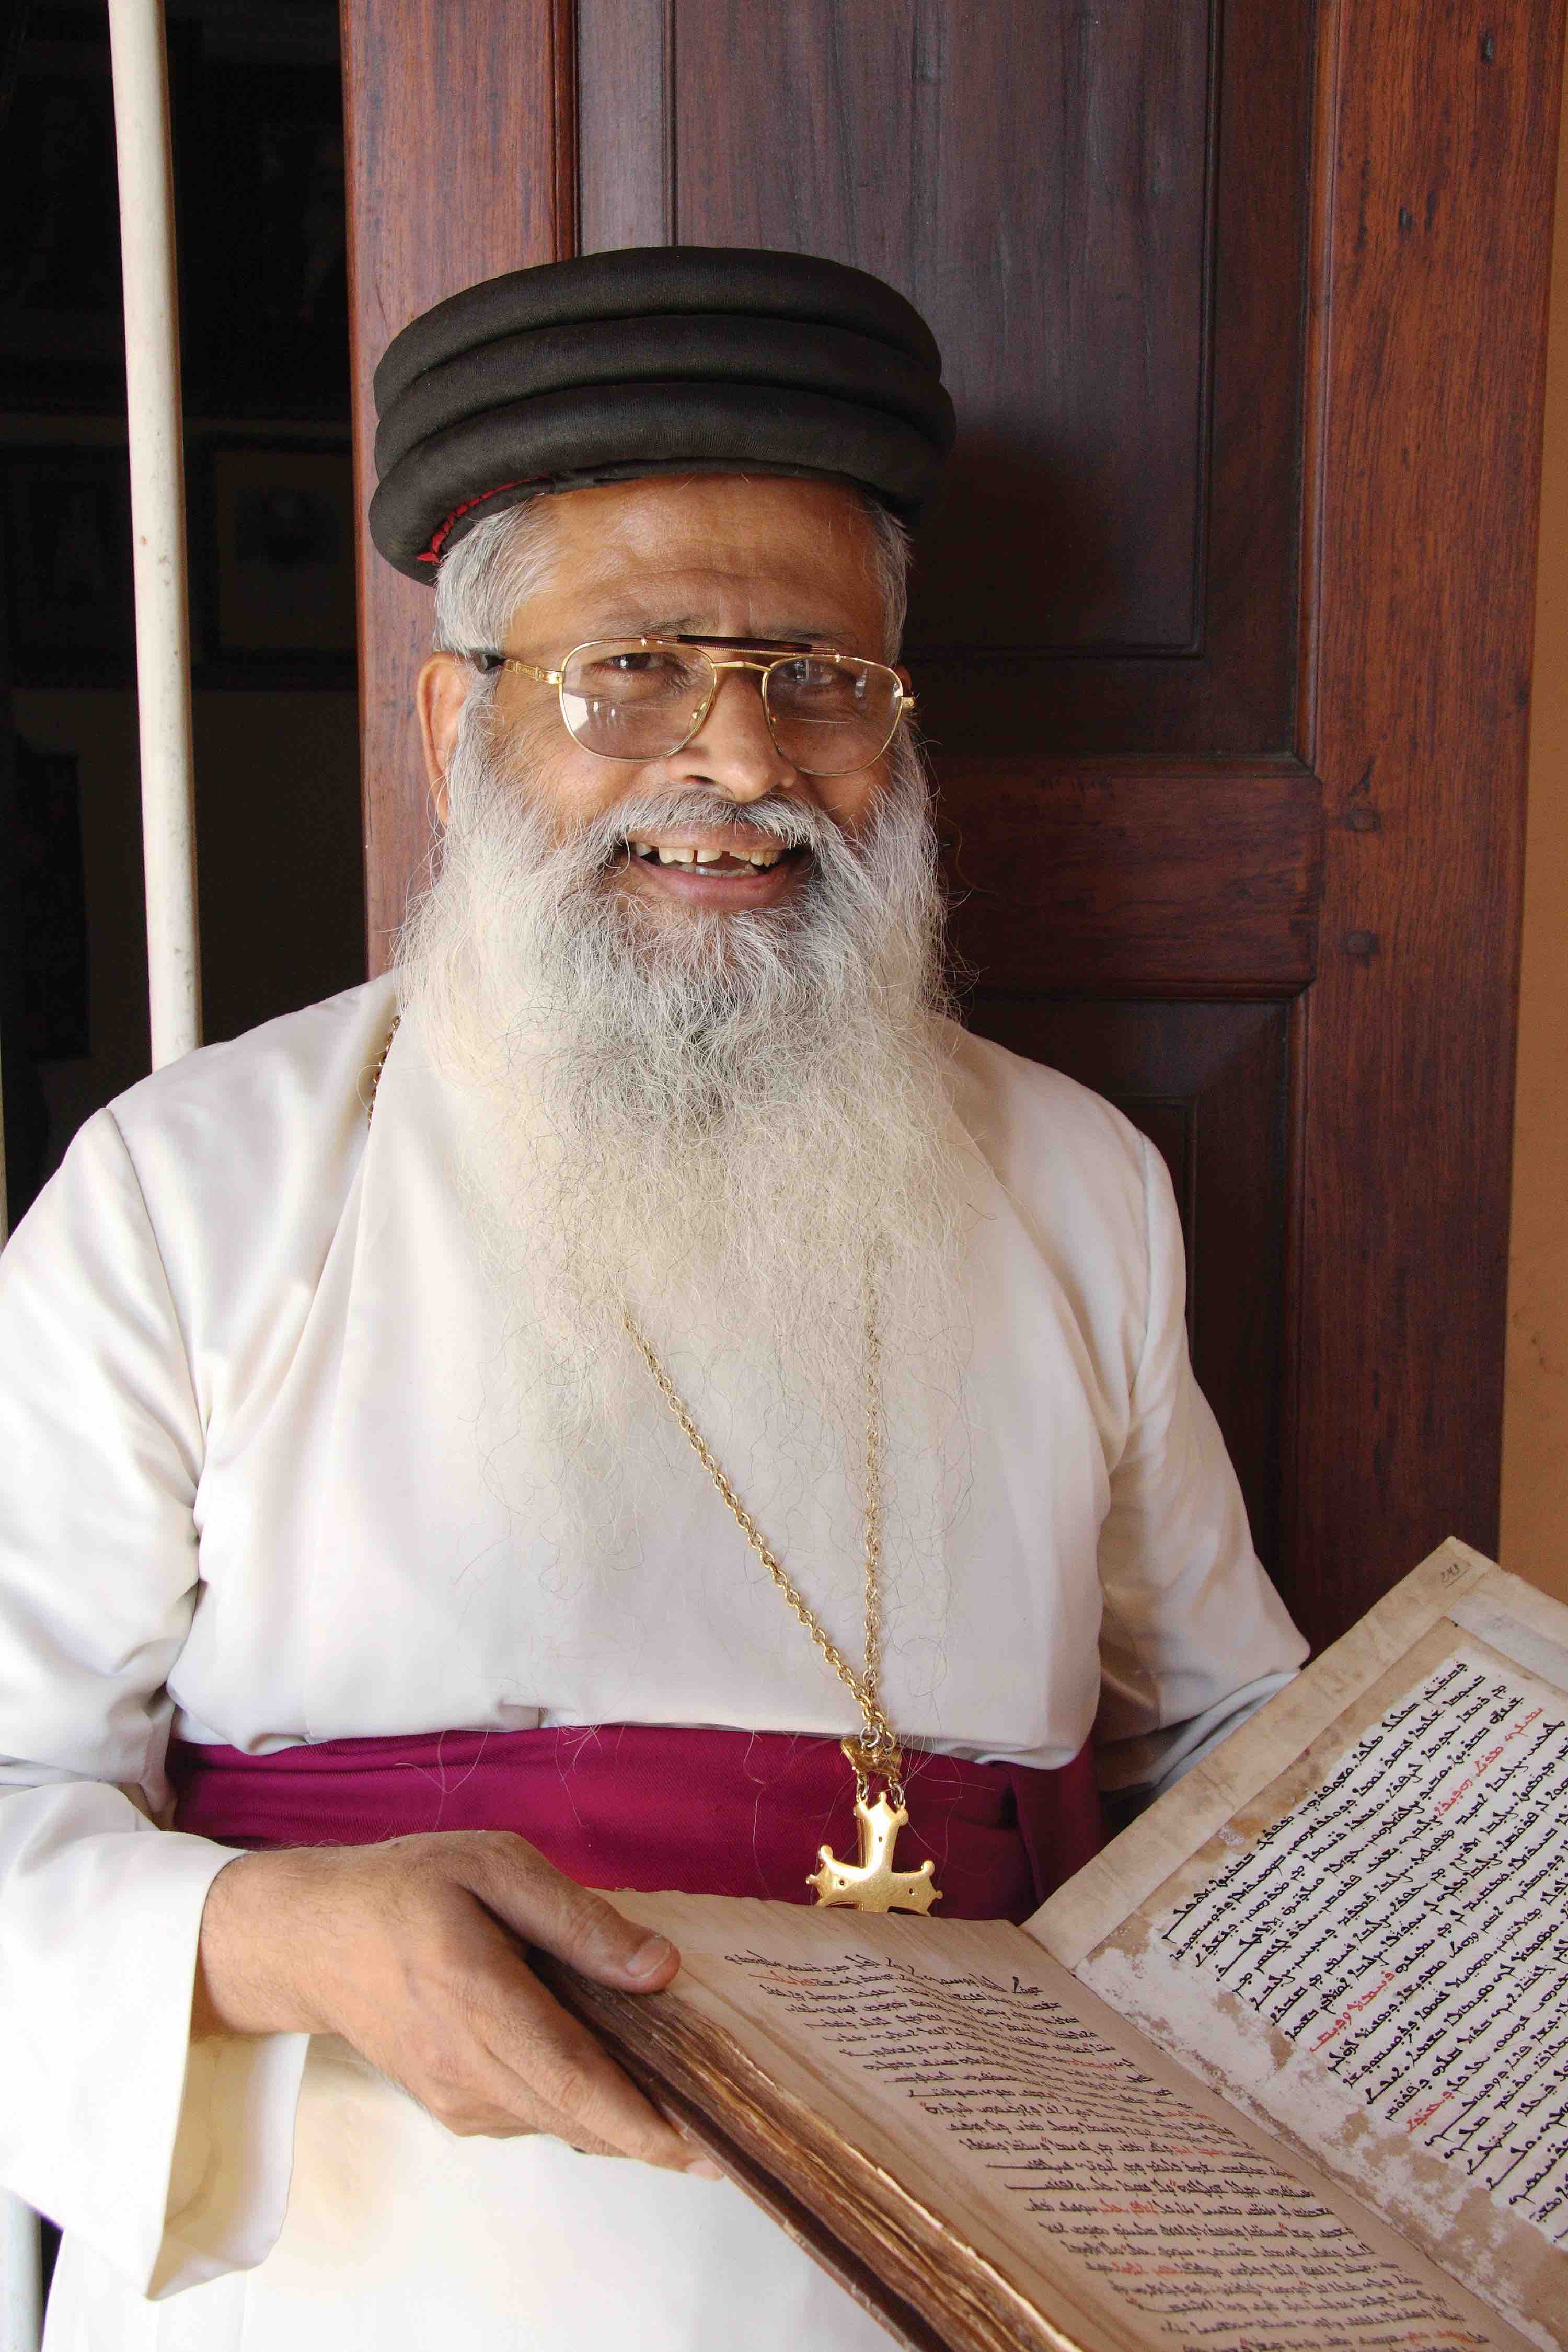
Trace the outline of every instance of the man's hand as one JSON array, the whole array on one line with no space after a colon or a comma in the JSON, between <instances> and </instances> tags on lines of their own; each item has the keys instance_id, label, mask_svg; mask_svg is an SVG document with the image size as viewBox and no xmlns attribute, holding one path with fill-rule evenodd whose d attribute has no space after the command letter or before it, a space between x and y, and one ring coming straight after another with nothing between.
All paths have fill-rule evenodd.
<instances>
[{"instance_id":1,"label":"man's hand","mask_svg":"<svg viewBox=\"0 0 1568 2352\"><path fill-rule=\"evenodd\" d=\"M540 1946L595 1981L634 1992L662 1990L679 1968L674 1947L621 1916L605 1899L563 1876L519 1835L479 1831L413 1835L370 1846L302 1849L244 1855L222 1869L210 1888L201 1927L192 2030L254 2034L292 2030L340 2035L455 2134L501 2137L548 2132L587 2152L631 2156L660 2167L718 2176L658 2116L589 2032L551 1998L526 1966L525 1947Z\"/></svg>"}]
</instances>

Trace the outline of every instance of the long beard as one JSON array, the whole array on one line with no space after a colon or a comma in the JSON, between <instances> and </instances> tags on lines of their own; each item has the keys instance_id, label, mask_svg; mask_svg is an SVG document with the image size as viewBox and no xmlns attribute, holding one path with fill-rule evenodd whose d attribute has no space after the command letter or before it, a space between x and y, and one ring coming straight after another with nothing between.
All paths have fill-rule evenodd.
<instances>
[{"instance_id":1,"label":"long beard","mask_svg":"<svg viewBox=\"0 0 1568 2352\"><path fill-rule=\"evenodd\" d=\"M951 1118L942 977L942 906L925 772L913 745L900 743L888 792L856 840L811 805L777 794L744 809L745 825L812 856L787 906L661 919L615 882L631 840L696 820L710 829L728 804L702 789L629 798L563 838L527 772L509 772L484 699L470 698L448 779L452 807L439 876L406 923L395 957L403 1015L471 1112L462 1205L504 1309L519 1457L531 1465L528 1508L567 1543L611 1544L638 1460L627 1432L647 1425L651 1382L626 1328L628 1309L692 1402L721 1454L729 1408L742 1401L800 1481L836 1468L858 1496L867 1414L867 1313L876 1312L888 1391L890 1484L911 1398L923 1405L907 1450L927 1455L915 1514L930 1540L932 1506L945 1517L963 1448L930 1447L933 1418L951 1434L968 1336L963 1297L963 1149Z\"/></svg>"}]
</instances>

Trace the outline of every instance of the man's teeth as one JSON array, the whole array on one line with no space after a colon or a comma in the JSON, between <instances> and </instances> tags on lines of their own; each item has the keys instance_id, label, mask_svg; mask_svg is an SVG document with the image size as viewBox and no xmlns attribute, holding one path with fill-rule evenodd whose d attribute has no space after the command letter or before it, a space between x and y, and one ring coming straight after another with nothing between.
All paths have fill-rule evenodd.
<instances>
[{"instance_id":1,"label":"man's teeth","mask_svg":"<svg viewBox=\"0 0 1568 2352\"><path fill-rule=\"evenodd\" d=\"M629 845L636 856L650 861L657 859L660 864L707 866L730 859L749 864L754 868L767 869L777 864L785 852L783 846L760 850L667 849L647 841L634 839Z\"/></svg>"}]
</instances>

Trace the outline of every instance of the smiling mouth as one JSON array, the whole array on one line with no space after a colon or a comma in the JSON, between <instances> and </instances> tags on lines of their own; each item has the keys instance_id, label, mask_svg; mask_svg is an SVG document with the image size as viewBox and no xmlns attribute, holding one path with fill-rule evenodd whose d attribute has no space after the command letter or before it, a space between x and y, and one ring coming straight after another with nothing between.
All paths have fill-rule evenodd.
<instances>
[{"instance_id":1,"label":"smiling mouth","mask_svg":"<svg viewBox=\"0 0 1568 2352\"><path fill-rule=\"evenodd\" d=\"M674 866L717 878L731 877L751 877L785 865L799 863L808 854L803 849L793 849L782 844L771 844L752 848L728 850L692 845L668 847L645 839L632 839L626 845L632 862L658 866Z\"/></svg>"}]
</instances>

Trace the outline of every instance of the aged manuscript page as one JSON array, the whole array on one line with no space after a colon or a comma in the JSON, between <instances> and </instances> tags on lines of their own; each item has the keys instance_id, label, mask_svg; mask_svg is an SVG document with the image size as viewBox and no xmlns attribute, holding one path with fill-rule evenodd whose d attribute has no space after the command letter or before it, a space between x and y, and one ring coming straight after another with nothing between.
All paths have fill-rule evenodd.
<instances>
[{"instance_id":1,"label":"aged manuscript page","mask_svg":"<svg viewBox=\"0 0 1568 2352\"><path fill-rule=\"evenodd\" d=\"M1540 2346L1568 2341L1568 1613L1451 1541L1313 1668L1044 1908L1030 1929L1112 2008L1363 2200Z\"/></svg>"},{"instance_id":2,"label":"aged manuscript page","mask_svg":"<svg viewBox=\"0 0 1568 2352\"><path fill-rule=\"evenodd\" d=\"M677 1896L620 1896L621 1907L666 1929L682 1948L683 1971L673 1994L625 2008L657 2032L662 2066L716 2067L752 2111L815 2210L829 2210L849 2242L875 2241L879 2269L949 2344L1123 2352L1156 2346L1176 2352L1459 2352L1462 2347L1519 2347L1520 2340L1352 2200L1142 2042L1014 1927L917 1921Z\"/></svg>"}]
</instances>

